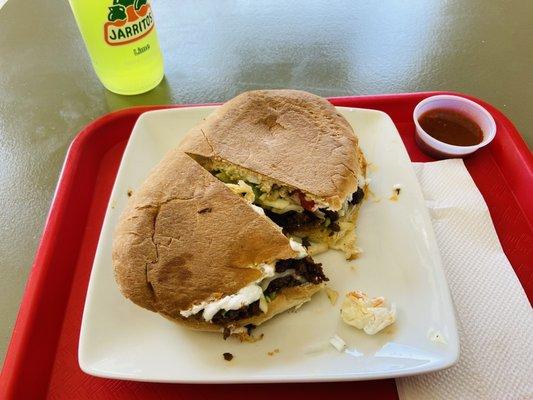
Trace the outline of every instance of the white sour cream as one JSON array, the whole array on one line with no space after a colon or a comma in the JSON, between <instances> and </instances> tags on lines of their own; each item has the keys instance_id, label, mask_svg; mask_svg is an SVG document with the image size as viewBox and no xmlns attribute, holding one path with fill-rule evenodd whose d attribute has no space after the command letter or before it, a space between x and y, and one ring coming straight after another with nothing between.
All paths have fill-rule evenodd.
<instances>
[{"instance_id":1,"label":"white sour cream","mask_svg":"<svg viewBox=\"0 0 533 400\"><path fill-rule=\"evenodd\" d=\"M263 271L263 276L257 281L240 289L237 293L223 297L217 300L209 301L205 301L193 306L187 310L180 311L180 314L185 317L189 317L203 311L203 318L209 322L219 310L226 310L226 311L239 309L261 299L263 296L263 290L260 285L260 281L273 277L275 274L275 266L270 264L260 264L259 266Z\"/></svg>"},{"instance_id":2,"label":"white sour cream","mask_svg":"<svg viewBox=\"0 0 533 400\"><path fill-rule=\"evenodd\" d=\"M235 294L227 296L206 305L203 312L203 316L206 321L210 321L217 312L221 310L236 310L248 305L258 300L262 294L262 288L255 284L244 287Z\"/></svg>"},{"instance_id":3,"label":"white sour cream","mask_svg":"<svg viewBox=\"0 0 533 400\"><path fill-rule=\"evenodd\" d=\"M257 213L264 216L265 214L264 210L260 207L257 206L253 204L250 204L253 210Z\"/></svg>"},{"instance_id":4,"label":"white sour cream","mask_svg":"<svg viewBox=\"0 0 533 400\"><path fill-rule=\"evenodd\" d=\"M303 245L295 241L295 240L291 238L289 239L290 245L290 246L294 251L298 253L298 255L296 258L296 259L300 259L304 258L308 255L307 251Z\"/></svg>"}]
</instances>

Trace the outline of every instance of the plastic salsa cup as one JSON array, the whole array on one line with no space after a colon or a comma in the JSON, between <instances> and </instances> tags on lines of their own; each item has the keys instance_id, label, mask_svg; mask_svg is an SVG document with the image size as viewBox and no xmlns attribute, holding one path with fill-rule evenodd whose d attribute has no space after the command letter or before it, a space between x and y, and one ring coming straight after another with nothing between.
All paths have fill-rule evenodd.
<instances>
[{"instance_id":1,"label":"plastic salsa cup","mask_svg":"<svg viewBox=\"0 0 533 400\"><path fill-rule=\"evenodd\" d=\"M415 138L418 145L422 150L432 156L439 158L450 158L466 156L487 145L494 139L496 132L496 124L491 114L483 107L472 101L462 97L451 95L435 95L427 98L418 103L413 112L413 117L416 129ZM424 113L435 109L445 109L463 114L466 117L477 123L481 130L483 135L483 139L479 144L468 146L464 146L452 145L438 140L431 136L423 130L419 123L419 119Z\"/></svg>"}]
</instances>

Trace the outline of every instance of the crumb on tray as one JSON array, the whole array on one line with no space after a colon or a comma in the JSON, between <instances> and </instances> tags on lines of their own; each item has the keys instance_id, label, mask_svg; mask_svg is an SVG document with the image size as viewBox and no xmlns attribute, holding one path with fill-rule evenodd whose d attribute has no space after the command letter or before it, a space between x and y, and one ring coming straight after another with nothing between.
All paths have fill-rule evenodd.
<instances>
[{"instance_id":1,"label":"crumb on tray","mask_svg":"<svg viewBox=\"0 0 533 400\"><path fill-rule=\"evenodd\" d=\"M224 354L223 352L223 357L225 361L230 361L232 360L234 356L230 353L229 352L225 352Z\"/></svg>"},{"instance_id":2,"label":"crumb on tray","mask_svg":"<svg viewBox=\"0 0 533 400\"><path fill-rule=\"evenodd\" d=\"M392 201L396 201L398 200L402 189L402 185L400 184L396 184L394 185L393 186L393 192L390 198L388 198Z\"/></svg>"},{"instance_id":3,"label":"crumb on tray","mask_svg":"<svg viewBox=\"0 0 533 400\"><path fill-rule=\"evenodd\" d=\"M235 334L241 342L253 343L263 339L264 335L264 333L262 333L258 335L252 335L245 332L242 332L242 333Z\"/></svg>"},{"instance_id":4,"label":"crumb on tray","mask_svg":"<svg viewBox=\"0 0 533 400\"><path fill-rule=\"evenodd\" d=\"M432 342L437 343L443 344L447 344L447 342L443 335L438 331L432 328L428 330L428 337Z\"/></svg>"},{"instance_id":5,"label":"crumb on tray","mask_svg":"<svg viewBox=\"0 0 533 400\"><path fill-rule=\"evenodd\" d=\"M267 353L269 356L273 356L273 355L278 353L280 352L279 348L278 348L274 349L274 350Z\"/></svg>"},{"instance_id":6,"label":"crumb on tray","mask_svg":"<svg viewBox=\"0 0 533 400\"><path fill-rule=\"evenodd\" d=\"M339 294L338 292L328 287L325 288L326 294L331 304L334 305L337 301Z\"/></svg>"}]
</instances>

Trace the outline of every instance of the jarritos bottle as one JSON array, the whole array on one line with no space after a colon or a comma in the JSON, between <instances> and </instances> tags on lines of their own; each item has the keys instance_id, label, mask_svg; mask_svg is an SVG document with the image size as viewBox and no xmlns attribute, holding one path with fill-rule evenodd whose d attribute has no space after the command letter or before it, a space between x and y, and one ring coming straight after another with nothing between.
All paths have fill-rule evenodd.
<instances>
[{"instance_id":1,"label":"jarritos bottle","mask_svg":"<svg viewBox=\"0 0 533 400\"><path fill-rule=\"evenodd\" d=\"M69 0L80 31L92 61L94 69L100 80L107 89L118 94L131 95L143 93L152 89L160 83L164 74L162 56L154 24L153 14L148 0Z\"/></svg>"}]
</instances>

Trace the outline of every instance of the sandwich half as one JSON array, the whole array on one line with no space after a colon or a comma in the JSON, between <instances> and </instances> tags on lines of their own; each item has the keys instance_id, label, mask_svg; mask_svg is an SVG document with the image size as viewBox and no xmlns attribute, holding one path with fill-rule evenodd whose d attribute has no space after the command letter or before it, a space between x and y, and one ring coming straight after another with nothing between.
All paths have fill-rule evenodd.
<instances>
[{"instance_id":1,"label":"sandwich half","mask_svg":"<svg viewBox=\"0 0 533 400\"><path fill-rule=\"evenodd\" d=\"M261 207L269 218L282 228L286 235L299 237L312 255L330 248L342 250L348 259L354 259L358 253L355 234L355 227L358 211L366 192L366 161L358 145L358 140L350 125L327 100L309 93L295 90L264 90L246 92L227 102L189 132L180 147L217 178L254 205Z\"/></svg>"},{"instance_id":2,"label":"sandwich half","mask_svg":"<svg viewBox=\"0 0 533 400\"><path fill-rule=\"evenodd\" d=\"M113 246L113 263L116 280L123 295L138 305L158 313L171 320L198 330L224 332L225 336L232 334L246 335L249 328L260 324L278 314L308 301L327 281L320 264L315 263L298 241L283 235L280 228L266 217L255 206L237 194L179 149L174 149L167 154L132 197L117 226Z\"/></svg>"}]
</instances>

